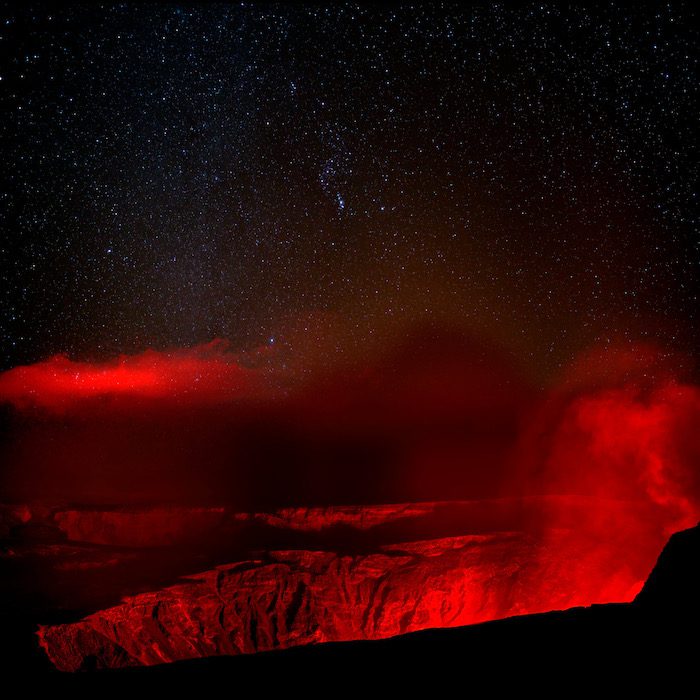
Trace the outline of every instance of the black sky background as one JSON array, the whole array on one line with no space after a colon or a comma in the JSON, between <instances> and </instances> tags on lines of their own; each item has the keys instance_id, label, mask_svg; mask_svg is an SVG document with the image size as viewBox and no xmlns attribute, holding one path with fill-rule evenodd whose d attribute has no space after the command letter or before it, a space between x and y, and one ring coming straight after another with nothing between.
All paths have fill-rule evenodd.
<instances>
[{"instance_id":1,"label":"black sky background","mask_svg":"<svg viewBox=\"0 0 700 700\"><path fill-rule=\"evenodd\" d=\"M558 3L390 5L354 4L73 4L5 3L0 10L1 277L0 330L3 369L63 352L82 359L228 339L238 348L272 344L302 356L323 347L346 350L423 320L460 324L507 347L544 373L555 370L588 344L649 340L692 354L697 346L697 51L696 14L686 2L562 6Z\"/></svg>"}]
</instances>

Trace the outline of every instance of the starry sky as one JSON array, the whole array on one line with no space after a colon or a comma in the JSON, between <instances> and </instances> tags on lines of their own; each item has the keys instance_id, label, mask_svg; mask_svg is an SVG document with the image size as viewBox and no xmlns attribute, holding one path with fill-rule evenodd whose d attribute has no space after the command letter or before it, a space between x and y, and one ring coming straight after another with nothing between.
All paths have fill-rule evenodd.
<instances>
[{"instance_id":1,"label":"starry sky","mask_svg":"<svg viewBox=\"0 0 700 700\"><path fill-rule=\"evenodd\" d=\"M543 371L553 371L589 344L657 340L689 354L697 347L699 241L697 233L697 20L688 3L599 4L562 9L562 3L393 5L351 4L41 4L22 2L0 8L0 224L1 228L0 335L3 369L58 353L94 358L228 339L234 347L283 346L301 355L319 347L348 349L425 319L458 324L505 345Z\"/></svg>"}]
</instances>

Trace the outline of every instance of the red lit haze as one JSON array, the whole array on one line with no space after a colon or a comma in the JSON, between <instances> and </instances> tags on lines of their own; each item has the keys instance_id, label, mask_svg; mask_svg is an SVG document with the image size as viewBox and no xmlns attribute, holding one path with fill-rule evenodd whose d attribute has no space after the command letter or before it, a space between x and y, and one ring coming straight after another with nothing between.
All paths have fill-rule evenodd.
<instances>
[{"instance_id":1,"label":"red lit haze","mask_svg":"<svg viewBox=\"0 0 700 700\"><path fill-rule=\"evenodd\" d=\"M468 499L471 504L467 521L441 520L451 535L522 532L495 566L474 549L474 571L489 570L488 586L507 602L454 617L459 624L483 620L485 616L541 611L567 605L630 600L646 577L670 532L694 525L700 517L700 389L673 377L652 348L596 349L577 359L551 388L536 391L503 357L458 338L445 336L404 345L356 367L290 384L285 392L271 391L274 358L267 358L266 371L247 367L221 343L164 353L151 351L94 365L58 357L0 374L0 402L12 405L3 457L2 486L11 499L132 507L160 503L261 512L277 508L358 504L358 520L371 504ZM429 582L416 580L416 590L393 591L398 601L427 596L420 605L441 605L445 595L431 596ZM425 568L421 553L415 571L454 579L457 592L464 582L460 567L449 573ZM424 624L458 624L427 610ZM120 528L120 513L90 520ZM526 578L530 566L547 572L547 582ZM430 539L426 531L408 529L405 538ZM345 627L370 637L385 633L363 631L351 620ZM413 585L414 574L396 577L396 585ZM325 633L327 638L345 638L341 629ZM512 578L514 557L524 573ZM527 597L514 583L527 579ZM487 588L466 597L477 601ZM181 532L169 523L163 532ZM179 517L165 508L163 518ZM401 631L389 624L386 633Z\"/></svg>"},{"instance_id":2,"label":"red lit haze","mask_svg":"<svg viewBox=\"0 0 700 700\"><path fill-rule=\"evenodd\" d=\"M103 396L129 396L194 401L226 401L251 394L260 384L260 374L239 364L235 356L228 352L224 341L215 341L209 344L184 351L158 352L150 350L136 356L121 356L112 361L99 363L76 362L63 355L58 355L32 365L17 367L0 374L0 401L10 402L19 407L36 406L57 411L65 409L77 401Z\"/></svg>"}]
</instances>

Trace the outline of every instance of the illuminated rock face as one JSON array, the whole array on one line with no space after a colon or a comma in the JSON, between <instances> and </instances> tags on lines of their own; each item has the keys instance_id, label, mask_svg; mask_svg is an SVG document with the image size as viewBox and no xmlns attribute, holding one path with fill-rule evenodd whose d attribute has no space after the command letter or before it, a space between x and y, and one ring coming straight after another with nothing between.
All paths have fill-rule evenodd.
<instances>
[{"instance_id":1,"label":"illuminated rock face","mask_svg":"<svg viewBox=\"0 0 700 700\"><path fill-rule=\"evenodd\" d=\"M73 623L41 627L38 638L51 661L61 670L155 664L204 656L240 654L331 641L382 638L425 628L465 625L511 616L592 604L631 601L654 565L665 539L656 513L643 504L566 496L484 501L292 508L272 512L236 513L224 508L158 507L149 508L8 510L5 518L18 538L26 529L30 538L9 549L7 566L38 566L41 595L51 595L56 584L62 609L98 611ZM43 547L32 538L31 527L53 528L65 541Z\"/></svg>"},{"instance_id":2,"label":"illuminated rock face","mask_svg":"<svg viewBox=\"0 0 700 700\"><path fill-rule=\"evenodd\" d=\"M69 541L118 547L159 547L200 542L206 544L214 537L234 538L243 528L262 527L292 533L331 533L340 531L370 534L385 544L416 539L432 539L446 535L485 534L494 532L539 530L553 526L584 531L596 530L608 534L614 526L639 529L640 524L659 517L645 503L607 499L565 496L537 496L535 497L453 501L285 508L266 512L237 512L225 507L152 506L107 508L12 505L0 505L0 534L21 536L22 528L28 526L54 528L61 537ZM655 555L664 542L663 536L651 545ZM659 529L654 522L649 525L652 532Z\"/></svg>"},{"instance_id":3,"label":"illuminated rock face","mask_svg":"<svg viewBox=\"0 0 700 700\"><path fill-rule=\"evenodd\" d=\"M53 516L53 521L69 540L96 544L133 547L162 546L192 541L208 534L221 524L224 516L224 508L151 508L139 510L59 510Z\"/></svg>"},{"instance_id":4,"label":"illuminated rock face","mask_svg":"<svg viewBox=\"0 0 700 700\"><path fill-rule=\"evenodd\" d=\"M433 514L445 504L428 502L415 504L392 504L369 506L337 506L281 509L273 512L243 513L231 512L223 507L189 507L167 506L161 507L96 509L92 508L56 509L44 518L70 541L125 547L158 547L200 541L223 530L229 532L233 526L244 524L263 525L282 530L314 533L335 527L345 527L357 531L365 531L383 525L412 518L417 519ZM462 517L479 505L465 502L456 504ZM15 512L7 510L7 519ZM29 510L25 522L32 517ZM16 507L17 512L22 513L21 507ZM0 523L3 514L0 510Z\"/></svg>"},{"instance_id":5,"label":"illuminated rock face","mask_svg":"<svg viewBox=\"0 0 700 700\"><path fill-rule=\"evenodd\" d=\"M264 558L224 565L189 578L177 585L127 598L121 604L93 614L76 623L43 627L39 631L40 643L56 667L65 671L155 664L205 656L238 654L329 641L382 638L425 628L464 625L512 615L632 598L642 584L623 564L622 550L611 545L603 554L570 532L561 531L538 538L517 534L453 537L382 546L374 553L347 555L325 551L279 551L266 554Z\"/></svg>"},{"instance_id":6,"label":"illuminated rock face","mask_svg":"<svg viewBox=\"0 0 700 700\"><path fill-rule=\"evenodd\" d=\"M347 527L362 531L397 521L428 516L435 513L445 503L433 502L387 504L368 506L339 506L292 508L285 508L269 513L264 512L234 514L234 520L258 522L274 527L305 532L318 532L331 527ZM465 510L475 507L471 502L459 502L454 505Z\"/></svg>"},{"instance_id":7,"label":"illuminated rock face","mask_svg":"<svg viewBox=\"0 0 700 700\"><path fill-rule=\"evenodd\" d=\"M0 504L0 539L9 536L13 529L26 523L31 519L32 515L31 509L27 505L19 504Z\"/></svg>"}]
</instances>

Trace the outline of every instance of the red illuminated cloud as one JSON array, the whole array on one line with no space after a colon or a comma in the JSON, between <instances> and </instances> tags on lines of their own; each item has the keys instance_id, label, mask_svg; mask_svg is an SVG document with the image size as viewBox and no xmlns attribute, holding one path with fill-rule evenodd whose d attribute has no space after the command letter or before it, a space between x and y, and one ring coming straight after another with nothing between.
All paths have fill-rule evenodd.
<instances>
[{"instance_id":1,"label":"red illuminated cloud","mask_svg":"<svg viewBox=\"0 0 700 700\"><path fill-rule=\"evenodd\" d=\"M668 519L668 532L695 524L700 513L700 481L696 461L700 446L696 428L700 417L700 392L697 387L669 382L644 393L633 387L601 391L578 397L567 406L560 416L558 426L552 437L545 463L548 474L558 491L571 491L595 496L646 500L665 511Z\"/></svg>"},{"instance_id":2,"label":"red illuminated cloud","mask_svg":"<svg viewBox=\"0 0 700 700\"><path fill-rule=\"evenodd\" d=\"M700 436L696 427L700 421L700 387L674 377L673 364L682 364L672 354L649 345L593 347L575 359L534 408L520 436L516 459L526 493L537 491L647 504L654 511L647 514L665 539L675 530L693 526L700 516ZM625 527L619 521L614 527Z\"/></svg>"},{"instance_id":3,"label":"red illuminated cloud","mask_svg":"<svg viewBox=\"0 0 700 700\"><path fill-rule=\"evenodd\" d=\"M165 398L190 403L225 401L257 394L262 387L263 381L259 371L241 365L237 357L229 351L225 341L215 341L189 349L163 352L151 350L132 356L121 356L113 360L98 363L74 361L61 354L32 365L17 367L0 374L0 402L10 403L19 409L35 406L52 410L62 410L81 400L105 396L130 396L142 398Z\"/></svg>"}]
</instances>

